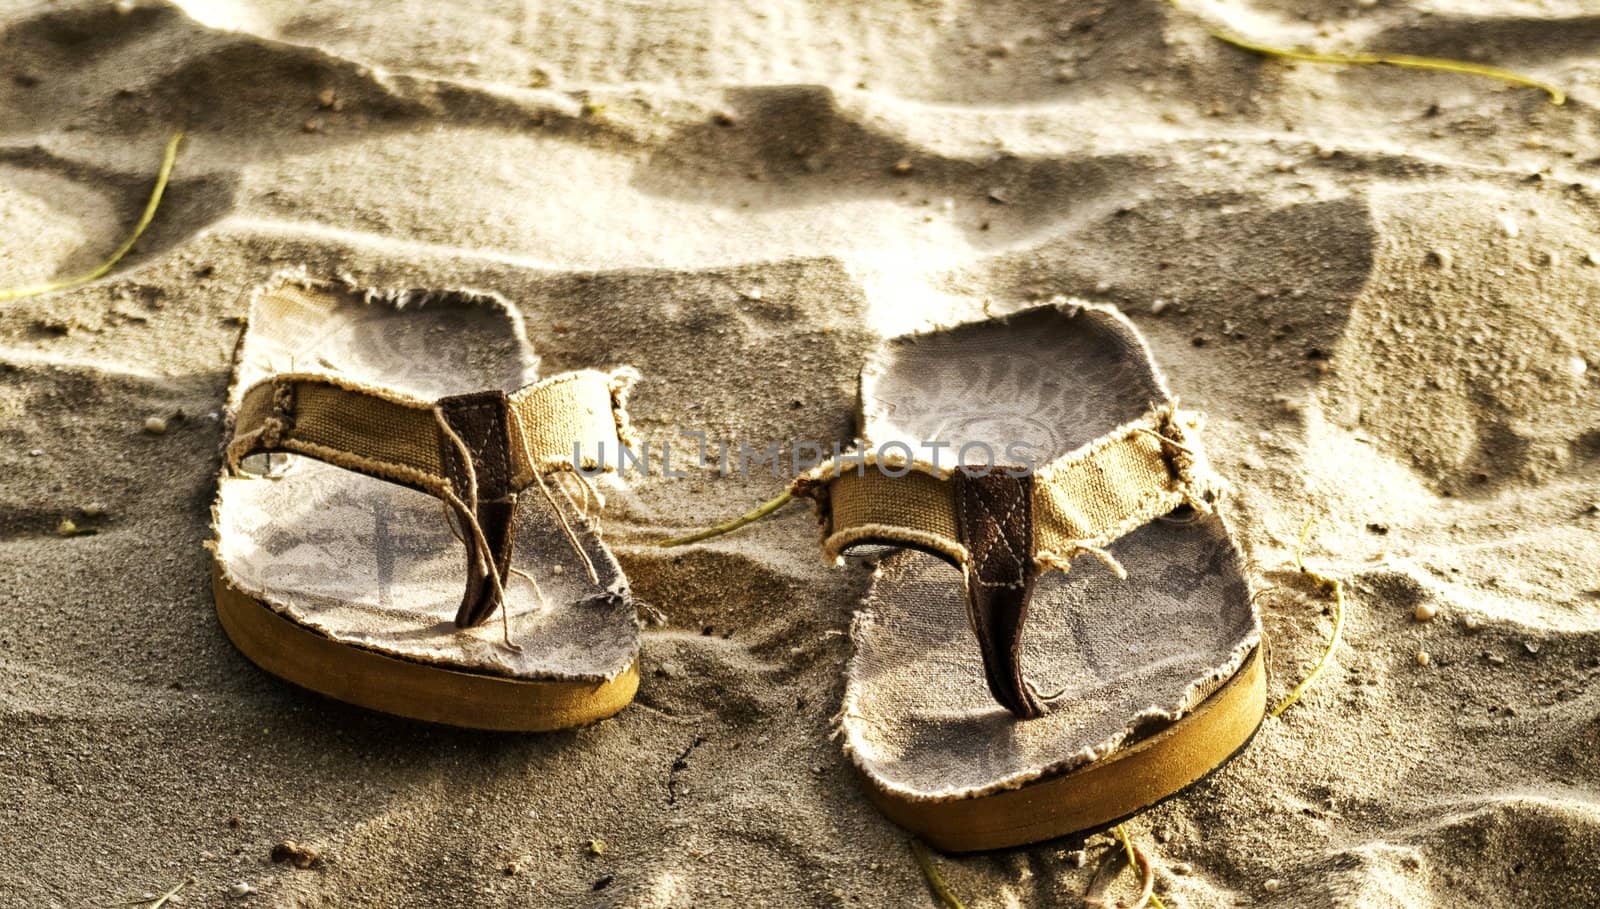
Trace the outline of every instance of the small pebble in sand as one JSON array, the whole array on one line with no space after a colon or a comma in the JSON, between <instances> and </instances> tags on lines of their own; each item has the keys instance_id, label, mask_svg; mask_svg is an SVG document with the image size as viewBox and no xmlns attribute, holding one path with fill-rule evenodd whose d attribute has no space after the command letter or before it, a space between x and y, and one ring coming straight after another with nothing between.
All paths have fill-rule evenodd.
<instances>
[{"instance_id":1,"label":"small pebble in sand","mask_svg":"<svg viewBox=\"0 0 1600 909\"><path fill-rule=\"evenodd\" d=\"M334 90L330 88L319 93L318 98L319 105L324 109L335 111L342 110L344 104L342 100L338 98Z\"/></svg>"},{"instance_id":2,"label":"small pebble in sand","mask_svg":"<svg viewBox=\"0 0 1600 909\"><path fill-rule=\"evenodd\" d=\"M1167 300L1158 298L1153 301L1150 306L1150 313L1153 315L1161 315L1170 305Z\"/></svg>"},{"instance_id":3,"label":"small pebble in sand","mask_svg":"<svg viewBox=\"0 0 1600 909\"><path fill-rule=\"evenodd\" d=\"M1537 655L1542 648L1538 641L1525 641L1523 645L1525 650L1531 655Z\"/></svg>"},{"instance_id":4,"label":"small pebble in sand","mask_svg":"<svg viewBox=\"0 0 1600 909\"><path fill-rule=\"evenodd\" d=\"M562 565L552 565L550 570L551 570L552 575L559 576L565 573Z\"/></svg>"},{"instance_id":5,"label":"small pebble in sand","mask_svg":"<svg viewBox=\"0 0 1600 909\"><path fill-rule=\"evenodd\" d=\"M230 890L231 895L237 898L246 897L256 893L256 888L246 882L240 882L233 884Z\"/></svg>"},{"instance_id":6,"label":"small pebble in sand","mask_svg":"<svg viewBox=\"0 0 1600 909\"><path fill-rule=\"evenodd\" d=\"M505 876L515 876L521 871L521 867L519 863L515 861L511 861L506 863L502 870Z\"/></svg>"},{"instance_id":7,"label":"small pebble in sand","mask_svg":"<svg viewBox=\"0 0 1600 909\"><path fill-rule=\"evenodd\" d=\"M303 132L308 133L318 133L322 131L323 123L321 119L317 117L311 117L303 122L302 127Z\"/></svg>"},{"instance_id":8,"label":"small pebble in sand","mask_svg":"<svg viewBox=\"0 0 1600 909\"><path fill-rule=\"evenodd\" d=\"M1499 225L1503 234L1508 238L1515 239L1520 236L1520 226L1514 219L1509 216L1502 216L1499 220Z\"/></svg>"},{"instance_id":9,"label":"small pebble in sand","mask_svg":"<svg viewBox=\"0 0 1600 909\"><path fill-rule=\"evenodd\" d=\"M590 855L595 856L605 855L607 851L607 843L602 839L594 838L587 841L587 851Z\"/></svg>"},{"instance_id":10,"label":"small pebble in sand","mask_svg":"<svg viewBox=\"0 0 1600 909\"><path fill-rule=\"evenodd\" d=\"M1429 653L1423 650L1418 650L1415 656L1416 661L1419 666L1425 667L1431 665L1432 659Z\"/></svg>"},{"instance_id":11,"label":"small pebble in sand","mask_svg":"<svg viewBox=\"0 0 1600 909\"><path fill-rule=\"evenodd\" d=\"M1086 850L1080 849L1068 852L1065 856L1065 862L1075 868L1082 868L1086 866L1088 861L1088 855Z\"/></svg>"},{"instance_id":12,"label":"small pebble in sand","mask_svg":"<svg viewBox=\"0 0 1600 909\"><path fill-rule=\"evenodd\" d=\"M1438 610L1436 606L1430 603L1423 602L1417 605L1414 610L1414 619L1419 622L1429 622L1437 616Z\"/></svg>"},{"instance_id":13,"label":"small pebble in sand","mask_svg":"<svg viewBox=\"0 0 1600 909\"><path fill-rule=\"evenodd\" d=\"M145 419L143 423L143 430L147 433L155 435L165 434L168 429L168 423L165 418L157 416L150 416Z\"/></svg>"},{"instance_id":14,"label":"small pebble in sand","mask_svg":"<svg viewBox=\"0 0 1600 909\"><path fill-rule=\"evenodd\" d=\"M903 158L891 165L890 172L896 176L907 176L913 173L914 169L912 161L908 158Z\"/></svg>"},{"instance_id":15,"label":"small pebble in sand","mask_svg":"<svg viewBox=\"0 0 1600 909\"><path fill-rule=\"evenodd\" d=\"M321 855L317 849L291 840L286 840L274 846L270 853L270 860L276 864L287 864L300 869L309 869L319 863Z\"/></svg>"},{"instance_id":16,"label":"small pebble in sand","mask_svg":"<svg viewBox=\"0 0 1600 909\"><path fill-rule=\"evenodd\" d=\"M1263 889L1269 892L1276 892L1280 890L1282 886L1282 882L1275 878L1266 880L1263 885Z\"/></svg>"},{"instance_id":17,"label":"small pebble in sand","mask_svg":"<svg viewBox=\"0 0 1600 909\"><path fill-rule=\"evenodd\" d=\"M1447 271L1451 269L1453 262L1452 254L1448 250L1436 248L1428 251L1425 257L1425 262L1430 266Z\"/></svg>"},{"instance_id":18,"label":"small pebble in sand","mask_svg":"<svg viewBox=\"0 0 1600 909\"><path fill-rule=\"evenodd\" d=\"M1593 266L1600 266L1600 251L1590 250L1584 254L1583 260L1586 265Z\"/></svg>"},{"instance_id":19,"label":"small pebble in sand","mask_svg":"<svg viewBox=\"0 0 1600 909\"><path fill-rule=\"evenodd\" d=\"M1577 356L1570 356L1567 361L1567 370L1572 377L1580 379L1586 375L1588 368L1587 362L1583 357Z\"/></svg>"},{"instance_id":20,"label":"small pebble in sand","mask_svg":"<svg viewBox=\"0 0 1600 909\"><path fill-rule=\"evenodd\" d=\"M730 113L725 111L716 111L711 117L713 123L718 126L723 127L732 127L736 125L737 121L735 117Z\"/></svg>"},{"instance_id":21,"label":"small pebble in sand","mask_svg":"<svg viewBox=\"0 0 1600 909\"><path fill-rule=\"evenodd\" d=\"M1190 876L1193 872L1193 868L1189 863L1183 862L1178 862L1169 866L1168 870L1174 875L1179 876Z\"/></svg>"},{"instance_id":22,"label":"small pebble in sand","mask_svg":"<svg viewBox=\"0 0 1600 909\"><path fill-rule=\"evenodd\" d=\"M96 518L104 516L107 512L108 508L105 504L98 502L92 502L85 505L80 509L85 517Z\"/></svg>"},{"instance_id":23,"label":"small pebble in sand","mask_svg":"<svg viewBox=\"0 0 1600 909\"><path fill-rule=\"evenodd\" d=\"M1472 632L1479 630L1482 626L1482 620L1475 616L1467 616L1462 621L1462 625L1467 631Z\"/></svg>"},{"instance_id":24,"label":"small pebble in sand","mask_svg":"<svg viewBox=\"0 0 1600 909\"><path fill-rule=\"evenodd\" d=\"M1491 653L1486 655L1486 660L1492 665L1499 666L1504 665L1506 661L1504 656Z\"/></svg>"}]
</instances>

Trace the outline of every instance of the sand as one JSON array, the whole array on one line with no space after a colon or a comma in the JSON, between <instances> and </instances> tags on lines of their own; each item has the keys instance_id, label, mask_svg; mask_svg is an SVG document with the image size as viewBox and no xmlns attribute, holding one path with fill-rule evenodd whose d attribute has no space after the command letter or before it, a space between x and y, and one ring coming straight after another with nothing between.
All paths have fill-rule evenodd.
<instances>
[{"instance_id":1,"label":"sand","mask_svg":"<svg viewBox=\"0 0 1600 909\"><path fill-rule=\"evenodd\" d=\"M1562 84L1571 100L1464 76L1268 63L1223 45L1164 3L655 3L195 0L172 4L8 3L0 18L0 284L31 282L91 268L137 218L169 133L188 130L169 197L135 252L106 280L0 309L0 905L118 905L193 878L170 906L930 906L934 902L901 833L866 804L830 731L865 570L821 563L811 516L799 504L740 534L669 552L651 541L733 516L783 488L781 477L642 479L612 494L605 532L639 592L665 619L645 632L645 682L634 706L595 727L542 737L475 734L394 721L305 694L263 675L231 649L212 614L205 541L229 362L248 288L286 266L388 286L468 286L501 292L521 307L546 371L630 362L644 372L633 406L642 433L664 441L689 428L726 440L848 439L856 367L878 337L1070 295L1120 304L1146 333L1186 404L1209 412L1211 457L1235 483L1237 521L1263 582L1274 699L1308 669L1333 626L1326 598L1291 567L1296 536L1317 515L1305 559L1348 584L1346 639L1317 687L1210 781L1128 825L1158 866L1167 906L1572 907L1600 896L1600 294L1599 18L1587 0L1227 3L1201 12L1261 39L1472 57ZM1077 905L1110 838L938 860L955 891L976 907ZM286 839L319 852L309 869L270 859Z\"/></svg>"}]
</instances>

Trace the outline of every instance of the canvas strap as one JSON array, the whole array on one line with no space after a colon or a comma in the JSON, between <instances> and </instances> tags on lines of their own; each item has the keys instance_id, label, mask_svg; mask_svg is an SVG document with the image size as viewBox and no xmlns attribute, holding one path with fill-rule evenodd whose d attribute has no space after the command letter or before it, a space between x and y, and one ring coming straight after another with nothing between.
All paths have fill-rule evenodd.
<instances>
[{"instance_id":1,"label":"canvas strap","mask_svg":"<svg viewBox=\"0 0 1600 909\"><path fill-rule=\"evenodd\" d=\"M286 451L316 457L329 463L433 493L447 481L439 455L442 434L434 403L389 390L321 375L284 373L259 381L244 392L234 414L233 436L227 452L228 467L235 470L246 455L263 451ZM507 396L512 484L520 488L531 482L534 471L573 466L575 448L581 468L614 468L618 449L628 431L623 399L632 371L612 373L584 370L560 375L522 388Z\"/></svg>"},{"instance_id":2,"label":"canvas strap","mask_svg":"<svg viewBox=\"0 0 1600 909\"><path fill-rule=\"evenodd\" d=\"M1206 462L1198 440L1200 415L1179 410L1170 401L1031 472L996 468L983 478L914 461L885 472L870 454L849 461L856 469L846 471L835 461L825 462L795 481L794 493L816 500L823 526L823 549L831 559L864 545L910 546L938 556L962 570L972 625L984 657L986 677L997 701L1020 717L1041 715L1045 703L1023 677L1019 655L1029 596L1039 572L1069 569L1072 560L1085 552L1100 557L1121 576L1121 568L1104 548L1128 532L1185 504L1205 512L1223 485Z\"/></svg>"},{"instance_id":3,"label":"canvas strap","mask_svg":"<svg viewBox=\"0 0 1600 909\"><path fill-rule=\"evenodd\" d=\"M630 369L611 374L588 370L559 375L512 392L490 391L447 397L434 403L385 389L315 374L278 374L245 389L233 414L233 432L225 454L227 468L237 472L244 458L259 452L291 452L432 494L447 502L467 529L468 579L456 622L464 628L479 624L492 616L509 569L519 493L543 473L564 468L614 469L629 430L623 403L634 375Z\"/></svg>"}]
</instances>

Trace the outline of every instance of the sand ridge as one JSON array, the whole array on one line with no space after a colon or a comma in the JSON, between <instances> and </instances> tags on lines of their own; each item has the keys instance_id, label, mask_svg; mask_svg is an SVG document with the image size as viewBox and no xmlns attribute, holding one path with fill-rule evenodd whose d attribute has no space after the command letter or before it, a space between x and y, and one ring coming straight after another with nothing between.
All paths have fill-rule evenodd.
<instances>
[{"instance_id":1,"label":"sand ridge","mask_svg":"<svg viewBox=\"0 0 1600 909\"><path fill-rule=\"evenodd\" d=\"M1139 323L1185 404L1210 412L1211 456L1236 485L1236 520L1263 579L1274 697L1308 667L1331 628L1325 599L1292 570L1290 554L1307 515L1319 514L1307 560L1348 583L1346 642L1320 684L1223 773L1130 825L1157 862L1168 906L1585 906L1599 890L1600 542L1600 220L1595 215L1599 18L1583 0L1209 3L1199 12L1257 37L1473 58L1525 70L1571 93L1561 108L1536 91L1447 75L1268 64L1219 44L1165 2L571 3L184 2L13 4L0 15L0 278L8 286L85 270L116 245L139 211L169 132L189 135L157 221L116 274L76 291L0 305L0 792L0 906L117 904L194 877L175 906L932 905L903 837L866 804L830 731L865 571L821 564L812 517L797 505L736 536L666 552L651 541L725 519L778 492L781 477L649 479L612 491L603 526L638 593L665 617L646 631L640 700L614 720L557 736L484 736L393 721L305 695L262 675L231 650L212 615L204 550L228 364L250 286L292 265L381 285L493 288L519 305L545 372L629 361L642 370L634 417L653 440L694 428L727 440L848 440L857 366L879 337L1070 295L1117 303ZM1076 905L1109 838L1031 848L940 863L971 906ZM323 851L316 869L272 864L271 847L291 838ZM96 533L62 537L64 517Z\"/></svg>"}]
</instances>

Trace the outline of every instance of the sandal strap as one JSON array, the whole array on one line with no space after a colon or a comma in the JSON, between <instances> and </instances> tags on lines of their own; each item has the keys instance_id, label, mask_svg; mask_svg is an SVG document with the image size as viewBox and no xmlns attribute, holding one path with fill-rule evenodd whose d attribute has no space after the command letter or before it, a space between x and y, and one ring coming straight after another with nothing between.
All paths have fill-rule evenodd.
<instances>
[{"instance_id":1,"label":"sandal strap","mask_svg":"<svg viewBox=\"0 0 1600 909\"><path fill-rule=\"evenodd\" d=\"M1204 513L1225 485L1211 470L1198 441L1201 417L1166 401L1096 440L1043 465L1033 472L997 467L982 477L920 461L885 466L871 451L827 461L798 478L792 492L816 500L823 527L823 550L832 560L859 546L906 546L934 554L962 570L971 621L983 655L987 680L996 700L1019 717L1041 716L1047 704L1024 678L1020 662L1021 637L1035 578L1047 570L1067 571L1073 559L1085 553L1097 555L1121 577L1124 573L1105 547L1135 529L1186 504ZM849 473L840 469L846 460L857 469Z\"/></svg>"},{"instance_id":2,"label":"sandal strap","mask_svg":"<svg viewBox=\"0 0 1600 909\"><path fill-rule=\"evenodd\" d=\"M249 454L274 451L294 452L437 495L448 480L439 454L442 437L434 403L386 389L317 374L282 373L261 380L243 392L233 415L233 436L226 453L227 466L234 471ZM583 369L531 384L508 395L511 483L519 490L533 481L534 472L577 467L589 472L615 468L618 451L630 434L623 402L635 374L630 369L609 373Z\"/></svg>"},{"instance_id":3,"label":"sandal strap","mask_svg":"<svg viewBox=\"0 0 1600 909\"><path fill-rule=\"evenodd\" d=\"M609 373L592 370L571 371L525 386L508 396L513 439L513 484L520 489L531 483L535 472L575 468L591 473L617 469L622 445L635 445L626 410L626 396L639 375L633 369L625 367Z\"/></svg>"},{"instance_id":4,"label":"sandal strap","mask_svg":"<svg viewBox=\"0 0 1600 909\"><path fill-rule=\"evenodd\" d=\"M1046 710L1036 690L1024 677L1021 659L1022 632L1038 569L1031 553L1033 527L1032 476L1011 477L997 471L980 477L958 473L952 477L958 528L970 555L962 567L969 608L969 619L980 646L988 686L995 699L1019 718L1036 718Z\"/></svg>"},{"instance_id":5,"label":"sandal strap","mask_svg":"<svg viewBox=\"0 0 1600 909\"><path fill-rule=\"evenodd\" d=\"M509 578L519 500L517 488L513 486L511 405L506 393L494 390L441 398L438 403L439 453L442 471L453 494L446 501L456 513L468 559L467 581L455 620L457 627L473 627L489 619L500 602L502 592Z\"/></svg>"},{"instance_id":6,"label":"sandal strap","mask_svg":"<svg viewBox=\"0 0 1600 909\"><path fill-rule=\"evenodd\" d=\"M365 386L326 376L290 373L271 376L244 390L232 416L232 436L225 453L226 468L237 473L244 458L260 452L289 452L305 455L353 471L388 480L436 495L446 483L439 455L440 428L431 403L380 388Z\"/></svg>"},{"instance_id":7,"label":"sandal strap","mask_svg":"<svg viewBox=\"0 0 1600 909\"><path fill-rule=\"evenodd\" d=\"M1210 467L1199 438L1204 416L1169 403L1155 407L1136 420L1115 429L1101 438L1041 467L1034 478L1034 554L1042 569L1067 570L1071 561L1084 553L1098 555L1121 577L1123 571L1104 551L1105 547L1134 530L1185 505L1205 514L1211 511L1211 503L1225 491L1227 485Z\"/></svg>"},{"instance_id":8,"label":"sandal strap","mask_svg":"<svg viewBox=\"0 0 1600 909\"><path fill-rule=\"evenodd\" d=\"M626 394L637 374L627 368L613 373L585 370L559 375L507 394L498 390L451 396L434 403L389 390L323 375L290 373L265 378L244 391L232 416L232 436L224 455L227 469L237 472L244 457L260 452L291 452L422 491L442 499L459 522L468 559L466 587L455 623L464 628L479 625L493 616L509 576L519 493L550 471L575 468L590 473L615 468L621 446L631 441L625 406Z\"/></svg>"},{"instance_id":9,"label":"sandal strap","mask_svg":"<svg viewBox=\"0 0 1600 909\"><path fill-rule=\"evenodd\" d=\"M1038 467L1033 473L1030 503L1033 511L1031 552L1041 569L1067 570L1071 560L1085 553L1095 553L1132 530L1187 503L1204 512L1225 485L1211 470L1198 441L1201 416L1166 402L1096 440ZM955 469L915 460L892 464L870 452L825 461L796 479L791 492L816 501L823 530L823 551L830 560L862 545L908 546L929 552L959 566L968 561L969 553L958 522L955 477L966 475ZM1006 474L1006 467L996 467L992 473Z\"/></svg>"}]
</instances>

